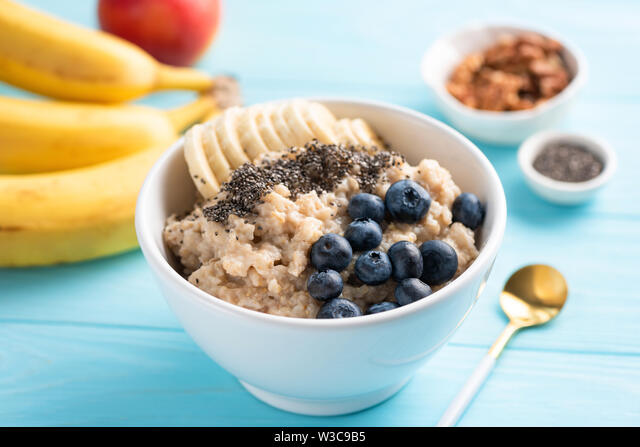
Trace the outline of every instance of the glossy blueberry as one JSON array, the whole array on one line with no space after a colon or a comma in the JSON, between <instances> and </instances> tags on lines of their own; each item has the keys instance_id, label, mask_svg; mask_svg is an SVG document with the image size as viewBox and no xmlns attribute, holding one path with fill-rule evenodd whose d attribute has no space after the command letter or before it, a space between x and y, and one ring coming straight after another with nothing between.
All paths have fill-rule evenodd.
<instances>
[{"instance_id":1,"label":"glossy blueberry","mask_svg":"<svg viewBox=\"0 0 640 447\"><path fill-rule=\"evenodd\" d=\"M365 313L367 315L379 313L394 309L399 307L398 303L388 301L384 301L379 303L373 304L368 307Z\"/></svg>"},{"instance_id":2,"label":"glossy blueberry","mask_svg":"<svg viewBox=\"0 0 640 447\"><path fill-rule=\"evenodd\" d=\"M312 297L318 300L324 301L339 297L343 289L343 282L339 273L333 270L325 270L327 271L314 272L309 278L307 282L307 290Z\"/></svg>"},{"instance_id":3,"label":"glossy blueberry","mask_svg":"<svg viewBox=\"0 0 640 447\"><path fill-rule=\"evenodd\" d=\"M403 306L419 300L433 293L430 287L419 279L415 278L407 278L400 282L395 288L394 295L399 305Z\"/></svg>"},{"instance_id":4,"label":"glossy blueberry","mask_svg":"<svg viewBox=\"0 0 640 447\"><path fill-rule=\"evenodd\" d=\"M421 220L427 213L431 203L431 199L429 194L424 188L414 181L406 179L396 182L389 187L385 196L385 204L387 209L393 220L406 223L415 223Z\"/></svg>"},{"instance_id":5,"label":"glossy blueberry","mask_svg":"<svg viewBox=\"0 0 640 447\"><path fill-rule=\"evenodd\" d=\"M423 262L421 253L416 245L407 241L399 241L392 245L387 252L392 265L392 276L394 280L399 281L408 278L420 278L423 270Z\"/></svg>"},{"instance_id":6,"label":"glossy blueberry","mask_svg":"<svg viewBox=\"0 0 640 447\"><path fill-rule=\"evenodd\" d=\"M458 259L455 250L448 244L440 240L431 240L422 244L420 249L423 259L423 273L420 279L431 286L439 285L449 280L455 275L458 265Z\"/></svg>"},{"instance_id":7,"label":"glossy blueberry","mask_svg":"<svg viewBox=\"0 0 640 447\"><path fill-rule=\"evenodd\" d=\"M352 256L352 248L348 241L342 236L332 233L328 233L319 238L312 246L311 251L311 263L318 271L327 270L334 270L339 272L345 269L350 263Z\"/></svg>"},{"instance_id":8,"label":"glossy blueberry","mask_svg":"<svg viewBox=\"0 0 640 447\"><path fill-rule=\"evenodd\" d=\"M452 206L453 222L459 222L471 229L474 230L480 226L484 218L484 209L478 197L471 193L461 193L454 201Z\"/></svg>"},{"instance_id":9,"label":"glossy blueberry","mask_svg":"<svg viewBox=\"0 0 640 447\"><path fill-rule=\"evenodd\" d=\"M362 314L361 309L354 302L344 298L334 298L324 303L318 312L315 318L322 319L347 318L361 316Z\"/></svg>"},{"instance_id":10,"label":"glossy blueberry","mask_svg":"<svg viewBox=\"0 0 640 447\"><path fill-rule=\"evenodd\" d=\"M369 218L375 221L379 224L383 221L385 214L385 208L384 201L377 195L366 193L360 193L353 196L350 201L348 207L348 214L352 219Z\"/></svg>"},{"instance_id":11,"label":"glossy blueberry","mask_svg":"<svg viewBox=\"0 0 640 447\"><path fill-rule=\"evenodd\" d=\"M391 263L387 254L379 251L368 251L358 257L355 264L354 273L359 280L368 285L379 285L384 283L390 278L392 270Z\"/></svg>"},{"instance_id":12,"label":"glossy blueberry","mask_svg":"<svg viewBox=\"0 0 640 447\"><path fill-rule=\"evenodd\" d=\"M345 236L354 251L361 251L373 249L381 243L382 239L382 230L377 222L369 218L361 218L355 220L350 223L345 232Z\"/></svg>"}]
</instances>

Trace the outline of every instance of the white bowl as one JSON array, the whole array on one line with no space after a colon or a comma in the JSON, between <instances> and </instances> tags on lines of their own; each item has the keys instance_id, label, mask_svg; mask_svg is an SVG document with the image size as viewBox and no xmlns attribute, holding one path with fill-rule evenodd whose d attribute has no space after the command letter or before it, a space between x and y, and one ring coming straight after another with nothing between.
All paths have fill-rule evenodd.
<instances>
[{"instance_id":1,"label":"white bowl","mask_svg":"<svg viewBox=\"0 0 640 447\"><path fill-rule=\"evenodd\" d=\"M526 182L533 191L543 198L554 203L566 205L578 204L593 198L597 192L613 175L617 166L617 157L612 148L604 141L596 137L573 133L550 131L544 131L531 136L521 145L518 154L518 162ZM583 146L603 161L603 171L593 179L583 182L568 182L558 181L545 176L537 171L533 166L534 159L546 145L553 141L569 141Z\"/></svg>"},{"instance_id":2,"label":"white bowl","mask_svg":"<svg viewBox=\"0 0 640 447\"><path fill-rule=\"evenodd\" d=\"M421 71L423 79L433 92L440 109L456 128L467 135L486 142L501 144L518 144L531 134L554 125L563 117L574 102L578 92L586 82L587 76L586 62L580 51L552 33L529 27L501 24L477 24L462 29L437 40L425 53L422 60ZM501 112L474 109L461 103L446 90L446 83L455 67L470 53L481 51L492 45L504 34L519 34L524 32L534 32L554 39L561 43L564 48L562 55L572 76L570 83L562 92L540 105L530 110Z\"/></svg>"},{"instance_id":3,"label":"white bowl","mask_svg":"<svg viewBox=\"0 0 640 447\"><path fill-rule=\"evenodd\" d=\"M506 201L501 183L491 164L476 146L457 132L432 118L404 108L374 102L313 99L324 103L337 117L363 118L396 150L406 155L410 162L415 163L425 157L437 159L449 170L462 190L475 193L486 205L486 217L482 230L478 232L480 254L468 269L450 284L425 299L385 313L340 320L302 319L270 315L236 306L208 294L186 281L176 270L178 265L163 242L162 231L166 218L173 213L189 210L193 205L194 188L183 159L182 144L179 140L152 168L140 192L136 213L136 228L139 243L169 305L191 337L217 363L236 377L256 397L276 407L294 412L316 415L332 415L357 411L381 402L396 392L409 380L424 361L443 345L465 318L485 284L502 240L506 221Z\"/></svg>"}]
</instances>

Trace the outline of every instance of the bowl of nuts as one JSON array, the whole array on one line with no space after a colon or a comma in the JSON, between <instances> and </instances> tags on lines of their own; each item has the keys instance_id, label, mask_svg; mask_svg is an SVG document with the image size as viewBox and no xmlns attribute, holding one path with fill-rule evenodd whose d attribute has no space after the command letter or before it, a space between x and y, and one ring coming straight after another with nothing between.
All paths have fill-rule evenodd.
<instances>
[{"instance_id":1,"label":"bowl of nuts","mask_svg":"<svg viewBox=\"0 0 640 447\"><path fill-rule=\"evenodd\" d=\"M426 51L421 64L422 77L434 94L440 108L453 125L469 136L487 142L501 144L517 144L537 131L553 126L566 114L587 79L587 68L585 60L579 50L548 32L542 32L529 27L506 25L485 24L469 26L439 39Z\"/></svg>"}]
</instances>

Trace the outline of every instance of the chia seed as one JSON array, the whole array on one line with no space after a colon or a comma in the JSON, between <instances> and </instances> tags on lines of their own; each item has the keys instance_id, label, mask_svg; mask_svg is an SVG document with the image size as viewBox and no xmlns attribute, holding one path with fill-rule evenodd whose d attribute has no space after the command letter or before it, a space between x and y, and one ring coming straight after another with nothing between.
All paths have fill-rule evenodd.
<instances>
[{"instance_id":1,"label":"chia seed","mask_svg":"<svg viewBox=\"0 0 640 447\"><path fill-rule=\"evenodd\" d=\"M543 175L552 179L565 182L583 182L591 179L599 175L603 169L603 163L599 158L583 146L578 144L564 141L556 141L548 144L536 157L533 164L534 169Z\"/></svg>"},{"instance_id":2,"label":"chia seed","mask_svg":"<svg viewBox=\"0 0 640 447\"><path fill-rule=\"evenodd\" d=\"M256 206L264 202L263 198L275 185L282 184L288 188L294 201L298 195L314 191L320 193L333 191L346 175L352 175L358 182L362 192L372 192L379 178L386 168L404 161L403 157L397 153L386 151L369 152L353 146L339 145L326 145L315 140L300 148L292 148L277 158L264 160L258 165L246 163L234 170L229 181L221 184L221 193L214 198L214 203L203 210L203 214L210 221L225 222L231 214L243 217L253 212Z\"/></svg>"}]
</instances>

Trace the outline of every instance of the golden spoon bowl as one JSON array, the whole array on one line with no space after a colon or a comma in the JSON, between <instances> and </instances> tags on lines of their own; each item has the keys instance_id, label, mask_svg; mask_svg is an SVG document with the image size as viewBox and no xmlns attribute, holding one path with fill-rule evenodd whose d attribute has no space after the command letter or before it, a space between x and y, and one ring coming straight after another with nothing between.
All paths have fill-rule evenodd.
<instances>
[{"instance_id":1,"label":"golden spoon bowl","mask_svg":"<svg viewBox=\"0 0 640 447\"><path fill-rule=\"evenodd\" d=\"M552 266L538 264L525 266L512 274L505 285L500 297L500 303L503 310L511 321L488 352L496 360L513 334L520 328L543 324L551 320L557 315L564 305L568 296L568 287L563 275Z\"/></svg>"},{"instance_id":2,"label":"golden spoon bowl","mask_svg":"<svg viewBox=\"0 0 640 447\"><path fill-rule=\"evenodd\" d=\"M516 323L521 327L543 324L555 317L565 304L568 294L567 284L561 273L552 267L545 265L530 265L517 270L508 280L500 296L500 303L502 308L512 322Z\"/></svg>"}]
</instances>

